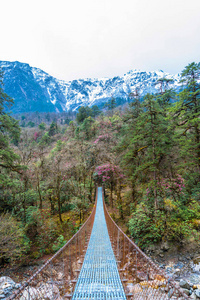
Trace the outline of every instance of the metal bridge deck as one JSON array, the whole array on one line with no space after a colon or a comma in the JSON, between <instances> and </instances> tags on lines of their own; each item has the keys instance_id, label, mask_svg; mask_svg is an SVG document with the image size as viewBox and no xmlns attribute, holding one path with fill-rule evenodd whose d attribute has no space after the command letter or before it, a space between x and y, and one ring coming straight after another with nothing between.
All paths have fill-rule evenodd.
<instances>
[{"instance_id":1,"label":"metal bridge deck","mask_svg":"<svg viewBox=\"0 0 200 300\"><path fill-rule=\"evenodd\" d=\"M110 299L121 300L126 299L125 293L122 285L118 271L117 266L116 260L112 249L111 244L109 237L105 218L104 213L102 195L102 188L98 188L98 194L96 212L93 228L89 243L80 274L77 282L75 288L74 293L71 299Z\"/></svg>"}]
</instances>

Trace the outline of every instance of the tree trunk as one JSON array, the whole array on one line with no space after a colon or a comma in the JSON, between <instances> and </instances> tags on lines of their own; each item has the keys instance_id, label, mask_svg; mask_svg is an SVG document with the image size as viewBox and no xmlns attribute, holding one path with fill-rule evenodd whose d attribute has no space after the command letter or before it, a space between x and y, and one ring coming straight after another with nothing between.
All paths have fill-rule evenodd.
<instances>
[{"instance_id":1,"label":"tree trunk","mask_svg":"<svg viewBox=\"0 0 200 300\"><path fill-rule=\"evenodd\" d=\"M39 198L39 208L42 209L43 205L43 203L41 202L43 202L42 199L41 193L40 190L39 178L38 177L37 187Z\"/></svg>"},{"instance_id":2,"label":"tree trunk","mask_svg":"<svg viewBox=\"0 0 200 300\"><path fill-rule=\"evenodd\" d=\"M112 209L113 207L113 185L111 182L110 187L110 192L111 190L110 197L110 202Z\"/></svg>"},{"instance_id":3,"label":"tree trunk","mask_svg":"<svg viewBox=\"0 0 200 300\"><path fill-rule=\"evenodd\" d=\"M63 223L61 213L61 206L60 195L57 195L58 207L59 219L61 223Z\"/></svg>"},{"instance_id":4,"label":"tree trunk","mask_svg":"<svg viewBox=\"0 0 200 300\"><path fill-rule=\"evenodd\" d=\"M199 128L198 124L195 124L195 137L197 145L197 157L198 165L199 179L200 181L200 134L199 130L198 126ZM195 95L195 114L198 115L198 105L197 100Z\"/></svg>"},{"instance_id":5,"label":"tree trunk","mask_svg":"<svg viewBox=\"0 0 200 300\"><path fill-rule=\"evenodd\" d=\"M54 214L55 209L52 197L50 195L49 199L51 207L51 214Z\"/></svg>"},{"instance_id":6,"label":"tree trunk","mask_svg":"<svg viewBox=\"0 0 200 300\"><path fill-rule=\"evenodd\" d=\"M93 189L92 185L93 179L92 178L92 174L91 172L90 180L89 193L89 199L92 204L92 193Z\"/></svg>"},{"instance_id":7,"label":"tree trunk","mask_svg":"<svg viewBox=\"0 0 200 300\"><path fill-rule=\"evenodd\" d=\"M24 222L26 225L26 203L25 196L23 193L23 216Z\"/></svg>"},{"instance_id":8,"label":"tree trunk","mask_svg":"<svg viewBox=\"0 0 200 300\"><path fill-rule=\"evenodd\" d=\"M154 173L153 171L154 181L154 205L156 211L158 208L157 196L156 183L157 180L156 175L156 158L155 147L154 132L153 115L151 112L151 126L152 134L151 138L152 142L153 156L154 164L153 162L154 168Z\"/></svg>"},{"instance_id":9,"label":"tree trunk","mask_svg":"<svg viewBox=\"0 0 200 300\"><path fill-rule=\"evenodd\" d=\"M119 207L120 217L123 221L124 217L122 204L121 191L121 184L118 185L117 194L117 200Z\"/></svg>"},{"instance_id":10,"label":"tree trunk","mask_svg":"<svg viewBox=\"0 0 200 300\"><path fill-rule=\"evenodd\" d=\"M200 181L200 136L198 128L198 125L196 125L195 128L195 137L197 145L197 155L198 165L199 179Z\"/></svg>"},{"instance_id":11,"label":"tree trunk","mask_svg":"<svg viewBox=\"0 0 200 300\"><path fill-rule=\"evenodd\" d=\"M132 200L135 205L137 204L136 196L135 185L135 181L133 181L132 184Z\"/></svg>"},{"instance_id":12,"label":"tree trunk","mask_svg":"<svg viewBox=\"0 0 200 300\"><path fill-rule=\"evenodd\" d=\"M26 225L26 200L25 193L28 189L28 179L25 175L24 186L23 201L23 214L24 222Z\"/></svg>"}]
</instances>

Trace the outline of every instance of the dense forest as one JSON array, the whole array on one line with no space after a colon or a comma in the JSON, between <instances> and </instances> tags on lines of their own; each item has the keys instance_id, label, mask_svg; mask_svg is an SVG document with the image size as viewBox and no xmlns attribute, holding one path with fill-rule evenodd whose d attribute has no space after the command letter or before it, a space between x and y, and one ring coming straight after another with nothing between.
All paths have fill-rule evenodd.
<instances>
[{"instance_id":1,"label":"dense forest","mask_svg":"<svg viewBox=\"0 0 200 300\"><path fill-rule=\"evenodd\" d=\"M163 241L181 243L188 240L199 241L200 237L200 74L200 63L191 63L181 72L181 82L182 86L178 92L170 89L170 80L163 78L156 83L159 87L159 94L148 94L141 99L139 90L129 96L131 101L126 105L116 107L115 98L110 99L102 111L97 107L81 107L76 115L74 112L55 114L39 112L13 116L5 112L5 107L12 106L13 100L3 91L3 74L0 75L0 264L10 263L28 258L33 259L57 251L78 229L90 212L94 202L95 184L104 184L106 191L106 201L114 219L127 226L127 232L142 249L146 249L149 245Z\"/></svg>"}]
</instances>

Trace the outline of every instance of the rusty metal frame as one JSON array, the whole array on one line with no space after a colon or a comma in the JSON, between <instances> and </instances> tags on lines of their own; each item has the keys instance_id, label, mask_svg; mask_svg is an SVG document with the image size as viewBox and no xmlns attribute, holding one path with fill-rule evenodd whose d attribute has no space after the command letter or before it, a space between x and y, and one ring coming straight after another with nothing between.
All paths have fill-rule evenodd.
<instances>
[{"instance_id":1,"label":"rusty metal frame","mask_svg":"<svg viewBox=\"0 0 200 300\"><path fill-rule=\"evenodd\" d=\"M49 259L45 262L43 266L28 279L20 288L13 292L13 294L7 298L7 300L18 299L22 300L35 298L33 299L45 299L45 293L50 293L50 285L52 288L52 294L53 298L58 299L62 299L58 297L70 298L80 270L80 266L83 262L84 255L87 247L93 226L96 209L97 195L96 191L95 198L95 204L90 215L86 221L81 227L77 233L60 249ZM59 289L56 287L59 286Z\"/></svg>"},{"instance_id":2,"label":"rusty metal frame","mask_svg":"<svg viewBox=\"0 0 200 300\"><path fill-rule=\"evenodd\" d=\"M104 211L108 230L112 246L117 260L122 282L123 282L126 293L131 299L163 299L163 291L168 294L166 299L170 299L172 296L172 299L191 299L174 281L139 248L120 228L114 221L109 214L106 206L103 200L104 205ZM135 294L130 294L130 285L128 288L128 283L132 283L132 290L135 286ZM153 289L156 293L151 296L149 295L153 293ZM103 198L104 200L104 192L103 194ZM144 292L145 288L147 290ZM159 294L159 290L161 291ZM148 294L150 298L148 298Z\"/></svg>"},{"instance_id":3,"label":"rusty metal frame","mask_svg":"<svg viewBox=\"0 0 200 300\"><path fill-rule=\"evenodd\" d=\"M126 294L127 299L157 299L161 300L172 299L191 299L191 297L187 296L181 288L161 269L127 236L123 232L112 219L109 214L104 201L103 200L105 218L114 254L117 262L120 275ZM87 220L76 234L32 276L17 290L6 300L18 299L20 300L33 299L55 299L59 300L66 299L71 299L75 284L77 281L88 244L92 229L96 210L97 192L96 193L96 201L91 214ZM132 285L133 290L130 290L130 282Z\"/></svg>"},{"instance_id":4,"label":"rusty metal frame","mask_svg":"<svg viewBox=\"0 0 200 300\"><path fill-rule=\"evenodd\" d=\"M126 296L123 287L119 274L115 257L113 252L108 233L104 212L102 194L102 187L98 187L98 197L96 209L96 213L90 240L84 260L82 268L71 300L82 300L80 299L89 300L102 299L125 300Z\"/></svg>"}]
</instances>

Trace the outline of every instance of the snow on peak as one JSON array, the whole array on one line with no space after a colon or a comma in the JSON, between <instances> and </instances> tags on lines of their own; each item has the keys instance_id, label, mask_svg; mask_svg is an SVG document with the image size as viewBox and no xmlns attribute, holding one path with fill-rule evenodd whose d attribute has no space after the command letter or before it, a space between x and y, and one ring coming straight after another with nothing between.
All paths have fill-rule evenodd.
<instances>
[{"instance_id":1,"label":"snow on peak","mask_svg":"<svg viewBox=\"0 0 200 300\"><path fill-rule=\"evenodd\" d=\"M125 103L129 96L129 94L137 90L141 96L143 96L148 93L157 93L159 88L156 84L157 80L161 78L174 79L174 87L176 88L179 84L180 74L174 75L168 74L161 70L153 71L130 70L122 76L116 76L112 78L90 78L67 81L56 79L40 69L18 62L10 62L0 61L0 67L3 68L7 82L7 86L12 84L13 88L16 83L16 80L14 80L14 76L23 80L24 76L20 76L20 72L25 73L27 82L23 88L23 90L32 88L37 86L37 93L31 90L32 94L27 91L26 94L32 95L28 101L32 101L31 97L39 97L44 100L45 103L50 103L47 105L52 105L55 111L69 110L70 109L75 110L84 105L92 106L93 105L103 105L109 98L114 97ZM14 94L14 87L10 95L15 99L20 96ZM15 69L14 75L11 71ZM17 69L18 75L15 74Z\"/></svg>"}]
</instances>

